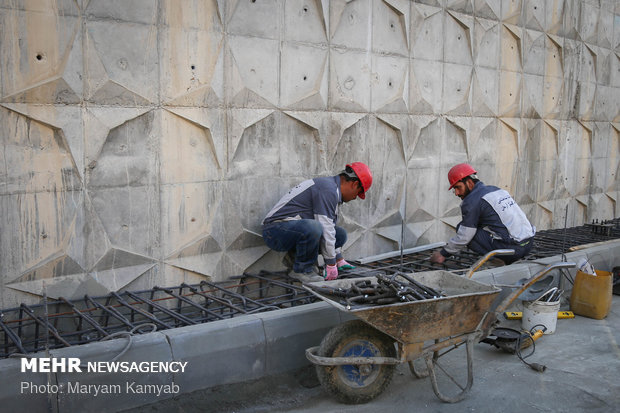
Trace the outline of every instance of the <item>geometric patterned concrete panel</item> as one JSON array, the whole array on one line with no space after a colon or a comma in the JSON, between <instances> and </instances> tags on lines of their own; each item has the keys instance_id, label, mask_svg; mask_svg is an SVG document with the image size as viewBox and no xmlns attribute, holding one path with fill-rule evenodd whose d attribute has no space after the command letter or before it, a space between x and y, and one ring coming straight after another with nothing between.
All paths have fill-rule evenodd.
<instances>
[{"instance_id":1,"label":"geometric patterned concrete panel","mask_svg":"<svg viewBox=\"0 0 620 413\"><path fill-rule=\"evenodd\" d=\"M88 182L88 188L94 208L112 244L126 250L149 256L158 256L159 225L153 227L152 222L159 217L159 186L157 136L150 132L159 123L155 112L151 111L110 130L97 158L92 160Z\"/></svg>"},{"instance_id":2,"label":"geometric patterned concrete panel","mask_svg":"<svg viewBox=\"0 0 620 413\"><path fill-rule=\"evenodd\" d=\"M327 103L328 71L328 51L324 48L311 47L293 43L284 45L282 52L280 83L281 106L288 108L302 110L325 110Z\"/></svg>"},{"instance_id":3,"label":"geometric patterned concrete panel","mask_svg":"<svg viewBox=\"0 0 620 413\"><path fill-rule=\"evenodd\" d=\"M146 105L151 102L156 102L159 91L157 78L158 78L157 30L156 26L105 20L94 20L86 22L86 45L85 58L87 62L87 69L85 74L88 79L86 97L91 102L100 105L118 105L125 106ZM139 53L135 53L133 49L134 45L139 47ZM127 39L133 39L128 44Z\"/></svg>"},{"instance_id":4,"label":"geometric patterned concrete panel","mask_svg":"<svg viewBox=\"0 0 620 413\"><path fill-rule=\"evenodd\" d=\"M291 187L305 178L337 174L347 162L364 161L371 167L375 180L367 198L341 206L339 223L349 231L344 255L353 259L405 247L446 240L460 221L459 199L447 190L446 173L453 164L468 161L476 167L482 180L509 190L538 229L577 225L593 219L609 219L620 215L618 173L620 166L620 10L614 1L385 0L247 1L195 0L138 0L126 3L60 0L55 2L3 2L0 10L0 119L5 126L0 133L0 216L4 225L0 240L1 305L40 301L40 296L70 296L226 278L249 269L279 268L281 255L267 249L261 237L261 221L267 211Z\"/></svg>"}]
</instances>

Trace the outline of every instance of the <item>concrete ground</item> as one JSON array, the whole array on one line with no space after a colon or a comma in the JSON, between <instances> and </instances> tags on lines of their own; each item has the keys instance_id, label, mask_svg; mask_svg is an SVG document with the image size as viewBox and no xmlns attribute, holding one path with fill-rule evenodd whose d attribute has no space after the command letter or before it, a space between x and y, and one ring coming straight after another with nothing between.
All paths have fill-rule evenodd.
<instances>
[{"instance_id":1,"label":"concrete ground","mask_svg":"<svg viewBox=\"0 0 620 413\"><path fill-rule=\"evenodd\" d=\"M128 412L238 412L389 412L393 411L424 412L620 412L620 296L613 296L612 310L604 320L598 320L577 316L573 319L559 319L554 334L544 336L536 342L534 353L524 360L546 365L546 371L541 373L529 368L515 355L506 353L485 343L476 344L474 351L474 383L468 398L456 404L444 404L434 395L429 378L417 379L411 374L407 365L398 365L392 382L381 395L367 404L359 405L341 405L319 385L312 366L281 375L245 383L218 387L179 396L172 399L130 410ZM458 378L466 373L466 354L463 346L440 359L446 370ZM502 321L502 326L520 328L520 321ZM441 390L450 393L446 386Z\"/></svg>"}]
</instances>

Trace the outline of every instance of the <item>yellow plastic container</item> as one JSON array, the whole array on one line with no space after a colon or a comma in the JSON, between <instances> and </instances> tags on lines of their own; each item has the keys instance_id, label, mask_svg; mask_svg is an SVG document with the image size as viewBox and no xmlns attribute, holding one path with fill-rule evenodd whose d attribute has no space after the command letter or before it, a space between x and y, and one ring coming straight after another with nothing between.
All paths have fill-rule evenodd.
<instances>
[{"instance_id":1,"label":"yellow plastic container","mask_svg":"<svg viewBox=\"0 0 620 413\"><path fill-rule=\"evenodd\" d=\"M611 272L596 270L596 276L591 275L578 270L572 290L570 301L570 308L575 314L596 319L602 319L606 317L611 309L613 280Z\"/></svg>"}]
</instances>

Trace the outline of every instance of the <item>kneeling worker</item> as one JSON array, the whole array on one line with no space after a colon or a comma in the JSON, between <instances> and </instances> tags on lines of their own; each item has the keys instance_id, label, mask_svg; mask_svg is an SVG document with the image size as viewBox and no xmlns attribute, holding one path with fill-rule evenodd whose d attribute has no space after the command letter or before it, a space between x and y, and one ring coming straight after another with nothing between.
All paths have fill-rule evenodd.
<instances>
[{"instance_id":1,"label":"kneeling worker","mask_svg":"<svg viewBox=\"0 0 620 413\"><path fill-rule=\"evenodd\" d=\"M532 246L535 229L528 220L523 212L508 192L495 186L486 186L479 180L473 167L463 162L450 169L448 176L451 191L454 187L454 193L463 200L461 204L462 221L458 224L456 235L448 241L446 246L440 250L433 253L430 258L432 263L443 263L446 258L457 253L467 247L477 253L483 255L493 250L500 249L515 249L515 255L497 257L507 264L514 262L528 254Z\"/></svg>"},{"instance_id":2,"label":"kneeling worker","mask_svg":"<svg viewBox=\"0 0 620 413\"><path fill-rule=\"evenodd\" d=\"M338 176L320 177L304 181L293 188L281 198L263 220L263 237L267 246L275 251L288 252L288 256L294 256L293 270L290 276L302 282L308 282L337 279L339 270L355 268L344 260L341 250L347 239L346 230L335 225L338 217L338 207L341 203L353 200L357 197L365 200L365 195L372 183L372 175L367 165L360 162L349 163ZM325 277L319 275L315 266L320 251L326 264Z\"/></svg>"}]
</instances>

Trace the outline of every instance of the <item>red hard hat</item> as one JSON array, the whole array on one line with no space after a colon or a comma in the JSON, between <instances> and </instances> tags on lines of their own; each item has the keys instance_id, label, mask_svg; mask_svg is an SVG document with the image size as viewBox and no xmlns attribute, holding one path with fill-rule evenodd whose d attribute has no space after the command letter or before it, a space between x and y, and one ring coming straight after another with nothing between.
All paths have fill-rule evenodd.
<instances>
[{"instance_id":1,"label":"red hard hat","mask_svg":"<svg viewBox=\"0 0 620 413\"><path fill-rule=\"evenodd\" d=\"M365 199L365 192L369 189L372 184L372 175L370 170L368 166L361 162L354 162L345 166L350 167L355 173L355 174L360 181L364 192L363 192L358 195L360 199Z\"/></svg>"},{"instance_id":2,"label":"red hard hat","mask_svg":"<svg viewBox=\"0 0 620 413\"><path fill-rule=\"evenodd\" d=\"M450 185L449 190L451 190L454 186L457 183L467 176L478 173L471 165L465 163L461 163L463 164L458 164L452 167L448 173L448 177Z\"/></svg>"}]
</instances>

